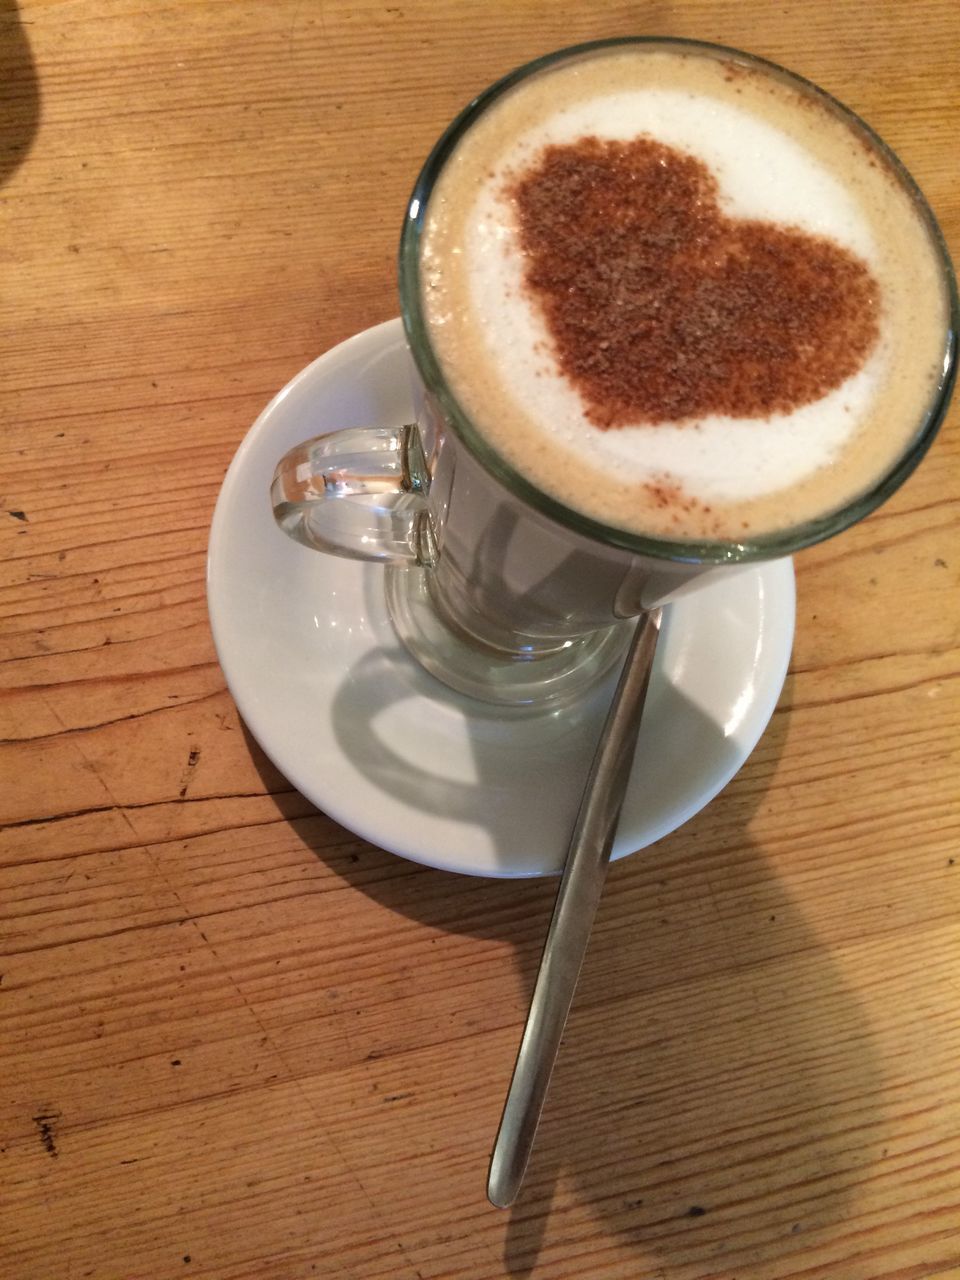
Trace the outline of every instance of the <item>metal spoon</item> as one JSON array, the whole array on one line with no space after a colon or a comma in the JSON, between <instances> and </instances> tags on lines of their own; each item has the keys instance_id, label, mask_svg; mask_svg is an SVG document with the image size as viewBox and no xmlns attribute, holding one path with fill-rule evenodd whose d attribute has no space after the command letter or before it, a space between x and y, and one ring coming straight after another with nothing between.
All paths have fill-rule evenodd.
<instances>
[{"instance_id":1,"label":"metal spoon","mask_svg":"<svg viewBox=\"0 0 960 1280\"><path fill-rule=\"evenodd\" d=\"M487 1190L489 1200L497 1207L509 1207L517 1196L533 1145L539 1120L607 872L612 844L628 781L660 626L660 610L654 610L638 620L590 770L571 839L521 1043L490 1163Z\"/></svg>"}]
</instances>

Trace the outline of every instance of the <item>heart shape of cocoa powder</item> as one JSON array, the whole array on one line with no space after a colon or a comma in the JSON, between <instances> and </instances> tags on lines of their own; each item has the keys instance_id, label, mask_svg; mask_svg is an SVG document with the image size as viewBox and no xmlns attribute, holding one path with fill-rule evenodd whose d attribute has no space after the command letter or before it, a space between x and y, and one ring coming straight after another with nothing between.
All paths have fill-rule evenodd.
<instances>
[{"instance_id":1,"label":"heart shape of cocoa powder","mask_svg":"<svg viewBox=\"0 0 960 1280\"><path fill-rule=\"evenodd\" d=\"M692 420L711 414L755 419L786 412L821 398L861 368L878 337L879 288L866 263L840 245L789 226L728 217L719 205L717 180L700 159L642 136L630 141L602 141L590 136L571 144L546 147L532 167L511 181L507 194L515 204L526 286L543 310L559 367L581 394L588 420L600 428Z\"/></svg>"}]
</instances>

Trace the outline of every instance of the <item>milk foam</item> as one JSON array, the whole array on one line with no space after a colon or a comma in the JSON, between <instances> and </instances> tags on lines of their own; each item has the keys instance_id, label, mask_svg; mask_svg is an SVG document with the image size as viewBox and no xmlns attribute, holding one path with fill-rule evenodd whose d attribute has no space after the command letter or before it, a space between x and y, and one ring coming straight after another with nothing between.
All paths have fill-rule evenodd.
<instances>
[{"instance_id":1,"label":"milk foam","mask_svg":"<svg viewBox=\"0 0 960 1280\"><path fill-rule=\"evenodd\" d=\"M833 460L861 422L879 386L888 351L882 343L862 369L828 396L791 412L762 419L709 416L681 424L643 425L600 431L586 419L581 397L547 355L551 339L537 304L523 287L523 262L512 208L504 192L511 175L527 168L547 145L571 143L586 136L625 141L644 134L704 161L720 184L720 206L728 216L774 221L828 237L870 263L876 253L870 226L847 190L829 172L783 132L728 103L705 103L701 95L667 90L640 90L610 95L563 109L507 149L490 182L481 189L467 220L463 247L474 314L507 390L549 440L572 456L586 450L593 465L640 483L668 476L693 497L712 502L751 499L792 485Z\"/></svg>"},{"instance_id":2,"label":"milk foam","mask_svg":"<svg viewBox=\"0 0 960 1280\"><path fill-rule=\"evenodd\" d=\"M546 75L519 82L472 124L445 165L429 198L420 250L421 298L433 345L451 388L486 444L528 480L567 506L627 531L682 540L734 539L782 530L851 503L886 473L911 443L942 377L949 309L942 259L902 180L867 135L815 92L778 74L728 61L724 55L678 50L667 45L638 45L557 64ZM762 220L827 238L865 261L880 287L879 339L862 368L831 393L796 410L761 419L708 416L677 423L644 423L601 429L587 419L579 390L560 372L540 304L527 287L510 187L536 164L545 147L595 136L602 141L629 141L644 135L705 163L718 183L720 209L729 217ZM667 483L695 502L663 507L655 489Z\"/></svg>"}]
</instances>

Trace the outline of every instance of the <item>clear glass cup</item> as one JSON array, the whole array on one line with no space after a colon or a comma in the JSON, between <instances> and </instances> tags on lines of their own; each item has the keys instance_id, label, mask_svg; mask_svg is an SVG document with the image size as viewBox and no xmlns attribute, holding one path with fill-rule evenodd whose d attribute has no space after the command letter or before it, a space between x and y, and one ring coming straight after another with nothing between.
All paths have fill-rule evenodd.
<instances>
[{"instance_id":1,"label":"clear glass cup","mask_svg":"<svg viewBox=\"0 0 960 1280\"><path fill-rule=\"evenodd\" d=\"M576 698L617 660L625 644L625 621L751 562L785 557L847 528L884 502L907 478L929 447L948 405L956 370L957 292L950 261L939 229L920 191L893 153L857 116L814 85L777 66L738 51L692 41L638 37L596 42L556 52L520 68L488 88L457 117L437 143L417 179L408 207L400 244L399 291L415 386L416 422L398 429L373 426L333 433L299 445L280 461L272 484L276 521L292 538L324 552L384 563L388 609L401 640L422 665L455 690L505 706L555 706ZM437 177L460 139L482 113L521 79L542 74L559 61L591 57L597 50L640 43L698 51L779 76L841 117L883 156L908 193L940 258L950 320L944 332L942 376L930 401L918 407L915 428L892 466L852 503L787 531L740 541L688 542L636 534L593 520L536 487L494 449L455 398L431 343L421 301L420 244L426 214Z\"/></svg>"}]
</instances>

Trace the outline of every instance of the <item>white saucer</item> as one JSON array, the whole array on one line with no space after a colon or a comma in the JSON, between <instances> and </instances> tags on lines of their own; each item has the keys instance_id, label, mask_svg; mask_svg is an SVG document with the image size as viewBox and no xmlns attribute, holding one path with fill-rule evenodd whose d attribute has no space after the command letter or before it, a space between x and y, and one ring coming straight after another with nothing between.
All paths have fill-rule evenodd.
<instances>
[{"instance_id":1,"label":"white saucer","mask_svg":"<svg viewBox=\"0 0 960 1280\"><path fill-rule=\"evenodd\" d=\"M348 340L310 365L274 398L252 427L228 470L214 514L208 556L208 602L217 653L241 715L269 758L307 798L344 826L385 849L435 867L476 875L508 877L557 873L616 674L575 708L517 719L450 691L421 669L398 644L384 607L382 569L308 550L288 539L273 522L268 490L276 461L293 444L335 428L368 424L395 425L411 420L410 372L400 321L388 322ZM770 718L784 680L792 644L795 599L792 563L785 560L731 573L729 580L694 593L667 609L635 763L613 855L616 859L650 844L689 819L727 783L751 752Z\"/></svg>"}]
</instances>

